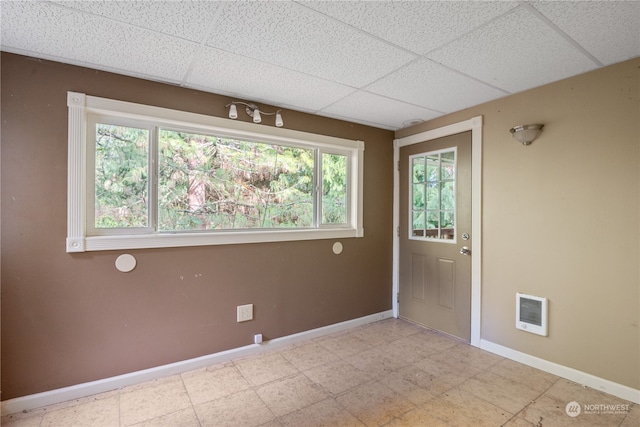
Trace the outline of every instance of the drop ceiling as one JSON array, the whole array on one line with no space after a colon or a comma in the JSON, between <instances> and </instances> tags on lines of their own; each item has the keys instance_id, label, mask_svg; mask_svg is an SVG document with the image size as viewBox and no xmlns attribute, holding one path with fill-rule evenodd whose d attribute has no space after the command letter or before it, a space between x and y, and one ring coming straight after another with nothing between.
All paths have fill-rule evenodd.
<instances>
[{"instance_id":1,"label":"drop ceiling","mask_svg":"<svg viewBox=\"0 0 640 427\"><path fill-rule=\"evenodd\" d=\"M551 82L640 56L640 2L477 1L228 1L5 1L0 2L2 50L222 94L238 100L247 100L393 130Z\"/></svg>"}]
</instances>

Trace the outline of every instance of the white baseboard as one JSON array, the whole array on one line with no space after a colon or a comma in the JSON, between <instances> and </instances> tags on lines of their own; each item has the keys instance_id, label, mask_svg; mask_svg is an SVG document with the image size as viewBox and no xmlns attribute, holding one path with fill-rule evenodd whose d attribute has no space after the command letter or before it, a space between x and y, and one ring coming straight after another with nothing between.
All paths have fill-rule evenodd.
<instances>
[{"instance_id":1,"label":"white baseboard","mask_svg":"<svg viewBox=\"0 0 640 427\"><path fill-rule=\"evenodd\" d=\"M568 367L551 362L489 341L480 340L480 348L487 351L544 371L594 389L635 403L640 405L640 390L636 389L617 383Z\"/></svg>"},{"instance_id":2,"label":"white baseboard","mask_svg":"<svg viewBox=\"0 0 640 427\"><path fill-rule=\"evenodd\" d=\"M196 358L117 376L12 399L0 403L2 416L22 411L34 409L50 405L93 395L148 381L165 377L256 354L266 351L280 348L306 340L350 329L370 323L393 317L393 310L382 312L287 336L266 341L260 344L253 344L238 348Z\"/></svg>"}]
</instances>

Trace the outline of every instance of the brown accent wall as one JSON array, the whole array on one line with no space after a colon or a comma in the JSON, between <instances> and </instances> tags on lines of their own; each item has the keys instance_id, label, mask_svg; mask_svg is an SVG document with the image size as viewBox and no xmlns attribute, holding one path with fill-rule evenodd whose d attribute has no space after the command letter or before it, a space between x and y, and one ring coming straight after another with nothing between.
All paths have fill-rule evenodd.
<instances>
[{"instance_id":1,"label":"brown accent wall","mask_svg":"<svg viewBox=\"0 0 640 427\"><path fill-rule=\"evenodd\" d=\"M271 339L391 309L392 231L392 132L292 111L283 112L286 128L365 141L364 239L343 239L344 251L340 256L332 253L333 240L68 254L65 250L66 224L67 136L67 91L223 117L230 98L188 89L3 52L1 66L1 174L2 196L1 260L2 264L1 351L2 400L18 397L162 365L250 344L255 333ZM131 252L139 261L135 270L127 274L117 271L114 264L117 255ZM237 304L255 304L255 320L243 323L235 323Z\"/></svg>"},{"instance_id":2,"label":"brown accent wall","mask_svg":"<svg viewBox=\"0 0 640 427\"><path fill-rule=\"evenodd\" d=\"M396 137L403 137L482 115L484 119L483 135L482 218L482 339L640 390L640 59L635 59L464 110L396 133ZM549 298L549 337L542 337L515 329L515 295L517 291ZM542 135L529 146L522 146L512 138L509 129L517 124L545 123Z\"/></svg>"}]
</instances>

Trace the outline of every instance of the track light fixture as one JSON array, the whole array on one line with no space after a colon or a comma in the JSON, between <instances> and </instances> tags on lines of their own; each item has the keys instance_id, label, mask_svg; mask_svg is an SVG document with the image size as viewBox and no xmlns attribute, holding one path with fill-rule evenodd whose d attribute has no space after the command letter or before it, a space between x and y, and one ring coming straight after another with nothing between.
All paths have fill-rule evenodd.
<instances>
[{"instance_id":1,"label":"track light fixture","mask_svg":"<svg viewBox=\"0 0 640 427\"><path fill-rule=\"evenodd\" d=\"M256 104L247 103L239 101L234 101L224 107L229 108L229 119L237 119L238 115L237 110L237 105L239 104L245 106L245 110L248 115L252 117L254 123L261 123L262 119L261 115L275 115L275 127L282 127L284 123L279 109L275 112L270 112L260 111Z\"/></svg>"}]
</instances>

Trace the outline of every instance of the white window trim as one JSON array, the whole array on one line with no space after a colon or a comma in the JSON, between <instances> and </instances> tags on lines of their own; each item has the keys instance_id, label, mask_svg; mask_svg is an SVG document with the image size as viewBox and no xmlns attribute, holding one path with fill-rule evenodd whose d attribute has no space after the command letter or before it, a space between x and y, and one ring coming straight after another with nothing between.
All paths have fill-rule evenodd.
<instances>
[{"instance_id":1,"label":"white window trim","mask_svg":"<svg viewBox=\"0 0 640 427\"><path fill-rule=\"evenodd\" d=\"M364 142L273 127L260 126L250 123L145 105L90 96L82 93L68 92L67 101L68 111L68 208L66 252L75 252L126 249L176 247L269 242L363 237L363 192ZM87 114L102 114L148 121L158 121L164 124L183 127L228 136L282 144L306 145L330 152L351 152L351 176L350 188L357 193L349 196L349 223L347 227L342 224L333 227L325 225L310 229L220 231L199 233L170 233L138 235L87 236L86 222L87 214Z\"/></svg>"}]
</instances>

